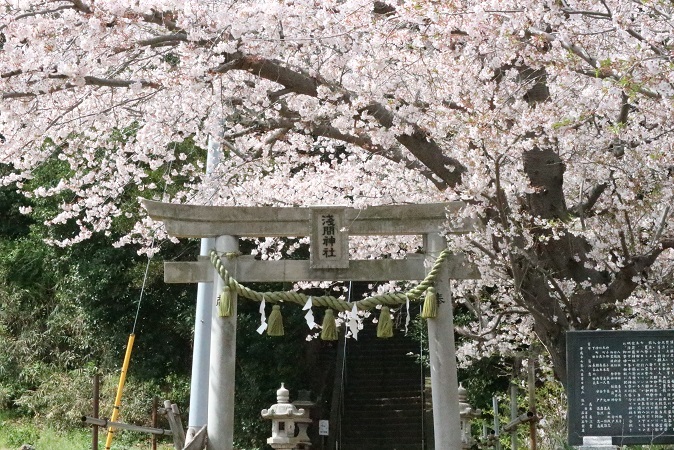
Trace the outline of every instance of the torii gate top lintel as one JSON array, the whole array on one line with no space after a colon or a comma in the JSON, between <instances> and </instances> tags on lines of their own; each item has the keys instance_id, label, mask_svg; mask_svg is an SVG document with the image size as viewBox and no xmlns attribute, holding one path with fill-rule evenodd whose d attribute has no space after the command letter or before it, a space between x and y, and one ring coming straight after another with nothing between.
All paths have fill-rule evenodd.
<instances>
[{"instance_id":1,"label":"torii gate top lintel","mask_svg":"<svg viewBox=\"0 0 674 450\"><path fill-rule=\"evenodd\" d=\"M413 255L403 260L348 260L348 235L422 235L438 233L447 220L447 215L457 211L464 205L459 202L412 205L397 205L375 206L362 209L328 206L304 207L255 207L209 206L172 204L143 200L143 204L151 218L163 222L169 234L175 237L205 238L227 235L245 237L311 236L311 261L258 261L246 256L237 258L237 279L242 282L351 280L355 281L396 280L419 280L425 278L425 269ZM195 262L165 262L165 282L173 283L213 282L210 261ZM462 255L455 255L448 260L449 271L453 278L479 278L477 270L466 263ZM320 234L324 229L321 222L327 217L334 218L334 238L328 246L320 245L333 237ZM454 229L455 234L473 230L473 223L468 223L461 229Z\"/></svg>"},{"instance_id":2,"label":"torii gate top lintel","mask_svg":"<svg viewBox=\"0 0 674 450\"><path fill-rule=\"evenodd\" d=\"M363 209L333 206L297 207L252 207L230 206L208 206L165 203L143 199L142 203L152 219L163 222L169 234L174 237L199 238L216 237L222 235L233 235L241 237L292 237L310 236L312 229L312 211L321 210L343 211L343 216L349 235L419 235L429 233L437 233L446 222L448 216L462 208L463 202L371 206ZM453 230L458 233L470 231L472 224L467 224L465 229Z\"/></svg>"}]
</instances>

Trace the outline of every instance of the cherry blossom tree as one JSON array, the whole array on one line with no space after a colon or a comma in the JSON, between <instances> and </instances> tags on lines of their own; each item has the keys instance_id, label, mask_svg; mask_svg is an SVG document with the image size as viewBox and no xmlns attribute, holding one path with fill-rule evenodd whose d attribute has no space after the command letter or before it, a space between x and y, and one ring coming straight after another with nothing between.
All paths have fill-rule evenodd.
<instances>
[{"instance_id":1,"label":"cherry blossom tree","mask_svg":"<svg viewBox=\"0 0 674 450\"><path fill-rule=\"evenodd\" d=\"M457 299L476 315L474 324L459 331L473 338L461 352L463 359L488 351L505 352L536 337L548 348L556 374L565 381L565 331L571 329L671 326L673 237L671 214L674 174L674 18L670 2L638 0L391 0L387 2L356 0L212 0L3 0L0 15L1 162L10 169L2 182L15 185L28 196L63 196L62 212L49 223L75 223L80 231L55 242L66 246L108 229L116 217L126 214L117 201L133 185L164 201L237 205L343 204L359 207L376 204L462 200L467 205L462 215L482 218L484 229L461 237L450 234L463 217L449 217L447 230L451 247L467 253L482 271L482 280L457 284ZM223 153L216 171L205 177L203 150L209 136L218 136ZM52 185L34 186L31 172L55 160L61 168ZM164 237L142 216L136 228L120 244ZM413 248L414 242L355 246L353 252L398 252ZM186 152L186 139L197 144Z\"/></svg>"}]
</instances>

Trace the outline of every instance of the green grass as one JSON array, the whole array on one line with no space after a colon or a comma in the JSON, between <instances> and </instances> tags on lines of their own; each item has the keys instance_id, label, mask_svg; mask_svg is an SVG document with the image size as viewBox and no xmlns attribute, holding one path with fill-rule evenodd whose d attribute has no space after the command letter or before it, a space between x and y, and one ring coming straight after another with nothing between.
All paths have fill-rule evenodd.
<instances>
[{"instance_id":1,"label":"green grass","mask_svg":"<svg viewBox=\"0 0 674 450\"><path fill-rule=\"evenodd\" d=\"M0 450L18 450L22 444L32 444L36 450L90 450L92 446L92 433L89 427L67 431L59 431L49 428L40 428L26 418L19 417L0 411ZM149 435L119 431L116 435L111 448L113 450L149 450L151 447ZM99 449L104 449L106 436L105 430L99 430ZM173 448L172 442L162 442L158 444L158 450L168 450Z\"/></svg>"}]
</instances>

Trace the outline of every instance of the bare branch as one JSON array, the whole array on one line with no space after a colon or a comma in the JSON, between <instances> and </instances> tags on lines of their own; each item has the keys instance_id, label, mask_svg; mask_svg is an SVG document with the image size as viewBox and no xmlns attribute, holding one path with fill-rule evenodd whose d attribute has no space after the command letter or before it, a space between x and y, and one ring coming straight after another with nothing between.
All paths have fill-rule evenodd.
<instances>
[{"instance_id":1,"label":"bare branch","mask_svg":"<svg viewBox=\"0 0 674 450\"><path fill-rule=\"evenodd\" d=\"M484 328L484 317L481 310L470 299L469 296L465 296L462 302L470 311L475 317L478 320L480 329ZM470 297L473 297L472 294Z\"/></svg>"},{"instance_id":2,"label":"bare branch","mask_svg":"<svg viewBox=\"0 0 674 450\"><path fill-rule=\"evenodd\" d=\"M560 299L567 309L570 317L575 317L575 311L571 301L566 295L553 276L549 275L537 258L525 251L522 251L517 254L521 255L531 263L531 267L543 277L552 287L554 292L556 292ZM564 323L565 321L565 326L569 325L565 316L560 317ZM552 296L548 296L547 299L557 303L556 299ZM541 304L544 299L539 297L538 300Z\"/></svg>"},{"instance_id":3,"label":"bare branch","mask_svg":"<svg viewBox=\"0 0 674 450\"><path fill-rule=\"evenodd\" d=\"M572 15L582 15L595 18L611 20L612 16L610 13L606 13L597 11L587 10L577 10L570 8L563 8L562 11L567 14Z\"/></svg>"},{"instance_id":4,"label":"bare branch","mask_svg":"<svg viewBox=\"0 0 674 450\"><path fill-rule=\"evenodd\" d=\"M637 32L631 28L627 28L626 30L628 34L629 34L640 41L645 43L657 54L661 56L667 56L668 60L672 57L667 52L660 48L656 46L651 42L647 40Z\"/></svg>"},{"instance_id":5,"label":"bare branch","mask_svg":"<svg viewBox=\"0 0 674 450\"><path fill-rule=\"evenodd\" d=\"M624 212L623 210L625 220L629 234L630 242L632 248L634 249L636 244L635 243L635 235L631 222L628 212L625 210Z\"/></svg>"},{"instance_id":6,"label":"bare branch","mask_svg":"<svg viewBox=\"0 0 674 450\"><path fill-rule=\"evenodd\" d=\"M478 242L472 239L469 242L474 246L484 253L485 255L489 256L492 261L494 261L498 260L498 256L492 252L488 250L488 249Z\"/></svg>"},{"instance_id":7,"label":"bare branch","mask_svg":"<svg viewBox=\"0 0 674 450\"><path fill-rule=\"evenodd\" d=\"M225 139L221 139L220 142L222 144L233 153L243 160L246 160L245 155L241 154L236 148L236 147Z\"/></svg>"},{"instance_id":8,"label":"bare branch","mask_svg":"<svg viewBox=\"0 0 674 450\"><path fill-rule=\"evenodd\" d=\"M587 216L601 196L604 193L609 184L604 182L594 187L588 196L587 201L586 201L575 206L570 209L571 213L578 216Z\"/></svg>"},{"instance_id":9,"label":"bare branch","mask_svg":"<svg viewBox=\"0 0 674 450\"><path fill-rule=\"evenodd\" d=\"M16 70L8 72L7 72L0 75L0 78L4 78L2 79L9 78L22 74L24 72L21 70Z\"/></svg>"},{"instance_id":10,"label":"bare branch","mask_svg":"<svg viewBox=\"0 0 674 450\"><path fill-rule=\"evenodd\" d=\"M39 94L33 93L29 93L18 92L14 93L2 93L1 99L2 98L3 100L10 99L15 99L33 97L35 97Z\"/></svg>"},{"instance_id":11,"label":"bare branch","mask_svg":"<svg viewBox=\"0 0 674 450\"><path fill-rule=\"evenodd\" d=\"M138 41L136 43L137 46L157 46L163 44L170 43L172 44L178 42L188 42L188 35L185 33L174 33L172 34L164 35L144 40Z\"/></svg>"},{"instance_id":12,"label":"bare branch","mask_svg":"<svg viewBox=\"0 0 674 450\"><path fill-rule=\"evenodd\" d=\"M142 80L131 80L109 79L102 78L90 76L85 76L84 78L87 85L88 85L117 88L120 87L129 87L134 84L139 84L143 87L159 88L161 86L159 84Z\"/></svg>"},{"instance_id":13,"label":"bare branch","mask_svg":"<svg viewBox=\"0 0 674 450\"><path fill-rule=\"evenodd\" d=\"M626 241L624 232L621 229L618 234L619 234L619 238L624 259L629 261L630 257L630 254Z\"/></svg>"},{"instance_id":14,"label":"bare branch","mask_svg":"<svg viewBox=\"0 0 674 450\"><path fill-rule=\"evenodd\" d=\"M242 70L265 79L281 84L295 93L316 97L318 96L317 88L319 84L318 80L296 70L289 69L277 61L257 56L246 56L232 55L235 59L230 60L211 70L214 73L224 73L233 70Z\"/></svg>"},{"instance_id":15,"label":"bare branch","mask_svg":"<svg viewBox=\"0 0 674 450\"><path fill-rule=\"evenodd\" d=\"M134 84L139 84L143 87L148 87L158 89L161 87L159 84L142 80L131 80L111 79L89 76L84 76L84 85L117 88L128 88ZM74 89L82 86L68 82L61 85L52 87L48 90L42 90L34 92L3 92L1 98L4 99L15 99L20 98L35 97L39 95L50 94L65 90ZM56 79L69 79L68 76L61 74L50 74L47 78Z\"/></svg>"},{"instance_id":16,"label":"bare branch","mask_svg":"<svg viewBox=\"0 0 674 450\"><path fill-rule=\"evenodd\" d=\"M628 117L630 108L629 102L629 98L625 92L621 92L622 99L622 103L620 112L619 117L617 123L620 124L627 124Z\"/></svg>"},{"instance_id":17,"label":"bare branch","mask_svg":"<svg viewBox=\"0 0 674 450\"><path fill-rule=\"evenodd\" d=\"M267 153L271 156L274 145L280 140L284 138L290 130L290 128L281 128L278 129L265 139L264 144L268 149Z\"/></svg>"},{"instance_id":18,"label":"bare branch","mask_svg":"<svg viewBox=\"0 0 674 450\"><path fill-rule=\"evenodd\" d=\"M660 222L653 239L655 244L655 245L659 245L659 240L666 226L669 215L670 209L670 205L667 205L664 210Z\"/></svg>"}]
</instances>

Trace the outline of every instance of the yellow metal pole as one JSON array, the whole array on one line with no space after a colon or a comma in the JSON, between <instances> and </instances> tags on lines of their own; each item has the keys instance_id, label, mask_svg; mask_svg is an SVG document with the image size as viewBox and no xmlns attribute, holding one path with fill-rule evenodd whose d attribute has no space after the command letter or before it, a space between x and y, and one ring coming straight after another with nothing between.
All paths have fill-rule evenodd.
<instances>
[{"instance_id":1,"label":"yellow metal pole","mask_svg":"<svg viewBox=\"0 0 674 450\"><path fill-rule=\"evenodd\" d=\"M114 422L117 421L121 404L122 393L130 360L133 345L135 338L135 334L131 333L129 336L126 352L121 372L116 396L112 414L110 421ZM111 426L108 431L105 448L106 450L110 450L112 442L114 429Z\"/></svg>"}]
</instances>

